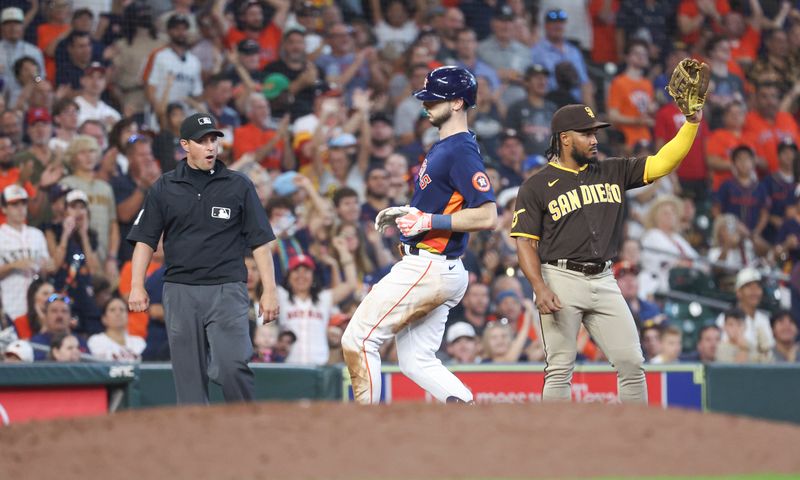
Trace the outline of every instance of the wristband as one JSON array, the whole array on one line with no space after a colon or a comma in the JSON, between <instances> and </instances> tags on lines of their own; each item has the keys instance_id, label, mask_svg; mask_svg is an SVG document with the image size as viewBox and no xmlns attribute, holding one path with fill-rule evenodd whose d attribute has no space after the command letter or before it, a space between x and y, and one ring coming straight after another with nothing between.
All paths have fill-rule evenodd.
<instances>
[{"instance_id":1,"label":"wristband","mask_svg":"<svg viewBox=\"0 0 800 480\"><path fill-rule=\"evenodd\" d=\"M452 230L452 215L433 214L431 222L431 229L438 230Z\"/></svg>"}]
</instances>

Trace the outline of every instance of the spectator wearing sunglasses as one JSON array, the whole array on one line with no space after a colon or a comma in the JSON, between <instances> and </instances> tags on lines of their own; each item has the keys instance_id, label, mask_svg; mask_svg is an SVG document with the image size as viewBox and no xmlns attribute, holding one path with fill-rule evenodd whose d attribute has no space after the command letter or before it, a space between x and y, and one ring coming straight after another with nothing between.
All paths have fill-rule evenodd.
<instances>
[{"instance_id":1,"label":"spectator wearing sunglasses","mask_svg":"<svg viewBox=\"0 0 800 480\"><path fill-rule=\"evenodd\" d=\"M41 330L29 340L34 347L34 359L37 361L45 360L47 356L54 339L58 336L67 335L71 335L74 322L71 309L73 302L70 297L56 293L47 298ZM78 336L79 349L83 352L88 353L88 348L85 342Z\"/></svg>"},{"instance_id":2,"label":"spectator wearing sunglasses","mask_svg":"<svg viewBox=\"0 0 800 480\"><path fill-rule=\"evenodd\" d=\"M2 190L2 209L7 221L0 225L0 291L2 291L2 306L11 319L25 314L27 307L25 302L27 289L38 274L52 272L52 264L44 236L41 231L25 224L27 213L28 195L25 189L15 183Z\"/></svg>"},{"instance_id":3,"label":"spectator wearing sunglasses","mask_svg":"<svg viewBox=\"0 0 800 480\"><path fill-rule=\"evenodd\" d=\"M61 223L48 225L44 230L50 254L57 269L54 276L54 285L57 291L67 291L74 301L71 307L78 320L76 328L79 332L92 334L102 331L99 308L95 304L92 285L92 278L97 275L102 275L102 267L97 252L98 246L97 233L90 228L89 199L85 192L78 190L71 190L66 196L66 213Z\"/></svg>"}]
</instances>

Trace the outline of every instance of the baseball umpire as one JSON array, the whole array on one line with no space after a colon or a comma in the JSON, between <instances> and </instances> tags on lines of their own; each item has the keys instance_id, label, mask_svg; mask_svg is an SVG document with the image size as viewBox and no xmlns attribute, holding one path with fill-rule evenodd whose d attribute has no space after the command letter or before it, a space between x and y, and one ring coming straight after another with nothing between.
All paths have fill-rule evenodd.
<instances>
[{"instance_id":1,"label":"baseball umpire","mask_svg":"<svg viewBox=\"0 0 800 480\"><path fill-rule=\"evenodd\" d=\"M244 175L227 169L217 158L219 137L223 136L211 114L197 113L185 119L180 128L180 143L187 155L174 170L164 174L153 184L127 238L135 244L132 262L132 287L128 304L132 311L147 311L149 299L144 287L146 270L162 233L166 268L163 299L164 317L167 328L178 404L208 403L208 379L221 385L225 401L251 401L255 395L253 374L247 364L252 355L248 318L249 306L244 259L246 250L251 248L265 289L259 301L265 323L277 319L278 305L271 251L269 244L275 237L251 181Z\"/></svg>"},{"instance_id":2,"label":"baseball umpire","mask_svg":"<svg viewBox=\"0 0 800 480\"><path fill-rule=\"evenodd\" d=\"M371 290L356 310L342 338L343 353L350 373L355 399L361 404L378 403L381 397L380 345L395 336L399 363L402 372L441 402L470 403L473 399L472 393L447 369L435 355L441 344L449 310L460 302L467 288L468 275L460 259L466 248L469 232L494 229L497 221L495 198L474 134L468 130L467 110L476 104L477 83L473 75L463 67L444 66L433 70L427 75L424 88L413 94L422 101L431 123L439 129L440 140L431 147L420 169L410 207L391 207L380 212L376 218L376 228L382 230L395 223L401 232L403 258Z\"/></svg>"},{"instance_id":3,"label":"baseball umpire","mask_svg":"<svg viewBox=\"0 0 800 480\"><path fill-rule=\"evenodd\" d=\"M671 80L670 91L687 119L675 136L654 155L643 158L611 158L598 163L596 131L610 124L598 121L590 108L584 105L568 105L558 110L551 121L552 137L548 156L552 160L545 168L525 182L520 189L512 222L511 236L516 237L520 264L536 295L536 304L541 314L542 339L546 360L543 400L571 400L570 388L576 353L576 338L582 322L617 371L619 397L622 402L647 402L647 392L641 348L635 323L610 269L622 232L625 190L640 187L668 174L678 166L692 145L701 119L708 79L708 66L687 59L681 62Z\"/></svg>"}]
</instances>

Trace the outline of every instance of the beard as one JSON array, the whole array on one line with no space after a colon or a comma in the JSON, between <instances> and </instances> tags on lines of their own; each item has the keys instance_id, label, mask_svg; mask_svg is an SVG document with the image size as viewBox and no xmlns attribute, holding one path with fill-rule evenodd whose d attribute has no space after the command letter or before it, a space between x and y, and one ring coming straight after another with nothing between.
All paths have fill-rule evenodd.
<instances>
[{"instance_id":1,"label":"beard","mask_svg":"<svg viewBox=\"0 0 800 480\"><path fill-rule=\"evenodd\" d=\"M371 142L374 147L379 147L377 148L383 147L389 144L391 140L390 138L383 139L379 139L373 138Z\"/></svg>"},{"instance_id":2,"label":"beard","mask_svg":"<svg viewBox=\"0 0 800 480\"><path fill-rule=\"evenodd\" d=\"M573 152L572 156L575 161L578 165L583 166L588 164L592 164L597 162L596 156L588 156L582 153Z\"/></svg>"},{"instance_id":3,"label":"beard","mask_svg":"<svg viewBox=\"0 0 800 480\"><path fill-rule=\"evenodd\" d=\"M6 160L8 161L4 161L0 162L0 170L8 170L14 167L14 162L11 160Z\"/></svg>"},{"instance_id":4,"label":"beard","mask_svg":"<svg viewBox=\"0 0 800 480\"><path fill-rule=\"evenodd\" d=\"M450 119L452 115L452 111L448 110L445 113L438 117L432 116L430 117L430 121L433 126L439 128Z\"/></svg>"}]
</instances>

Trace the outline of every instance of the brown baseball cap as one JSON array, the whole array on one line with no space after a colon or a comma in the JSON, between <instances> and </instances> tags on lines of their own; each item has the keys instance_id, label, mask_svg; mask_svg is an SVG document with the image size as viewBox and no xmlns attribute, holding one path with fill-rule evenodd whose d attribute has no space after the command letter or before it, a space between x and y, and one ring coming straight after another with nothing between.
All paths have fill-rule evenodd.
<instances>
[{"instance_id":1,"label":"brown baseball cap","mask_svg":"<svg viewBox=\"0 0 800 480\"><path fill-rule=\"evenodd\" d=\"M605 128L611 125L608 123L597 121L595 114L590 107L582 104L571 104L563 107L556 111L551 121L551 132L555 135L568 130L581 131L597 128Z\"/></svg>"}]
</instances>

